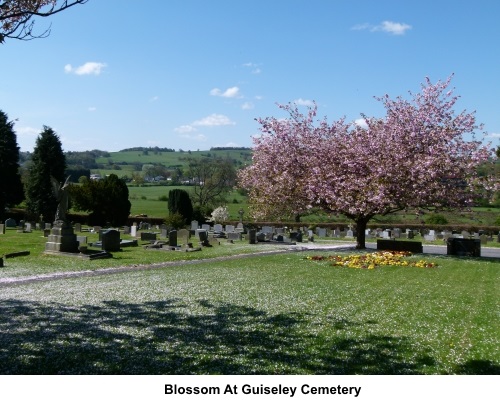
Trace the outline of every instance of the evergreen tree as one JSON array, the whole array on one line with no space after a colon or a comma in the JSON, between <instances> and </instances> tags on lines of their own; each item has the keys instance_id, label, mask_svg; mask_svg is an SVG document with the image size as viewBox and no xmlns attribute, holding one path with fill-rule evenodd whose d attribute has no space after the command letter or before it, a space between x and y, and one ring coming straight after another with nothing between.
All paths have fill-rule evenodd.
<instances>
[{"instance_id":1,"label":"evergreen tree","mask_svg":"<svg viewBox=\"0 0 500 405\"><path fill-rule=\"evenodd\" d=\"M70 195L75 208L83 211L90 212L88 219L88 225L104 225L109 224L113 226L120 226L125 224L130 214L131 204L129 200L129 193L128 188L124 180L118 178L114 173L101 180L86 180L80 185L73 185L70 189Z\"/></svg>"},{"instance_id":2,"label":"evergreen tree","mask_svg":"<svg viewBox=\"0 0 500 405\"><path fill-rule=\"evenodd\" d=\"M169 191L168 204L168 210L171 215L176 214L180 214L185 220L187 224L192 220L193 216L193 206L189 195L186 190L180 189L173 189Z\"/></svg>"},{"instance_id":3,"label":"evergreen tree","mask_svg":"<svg viewBox=\"0 0 500 405\"><path fill-rule=\"evenodd\" d=\"M6 114L0 110L0 220L4 220L5 212L5 208L11 205L20 203L24 199L23 188L19 171L19 149L16 135L13 129L13 122L9 122Z\"/></svg>"},{"instance_id":4,"label":"evergreen tree","mask_svg":"<svg viewBox=\"0 0 500 405\"><path fill-rule=\"evenodd\" d=\"M61 183L63 183L65 179L66 162L59 137L50 127L44 126L42 131L36 141L32 157L32 164L30 168L26 186L26 205L29 216L34 219L38 219L42 214L44 222L52 222L54 219L58 203L53 191L53 187L51 181L51 176Z\"/></svg>"}]
</instances>

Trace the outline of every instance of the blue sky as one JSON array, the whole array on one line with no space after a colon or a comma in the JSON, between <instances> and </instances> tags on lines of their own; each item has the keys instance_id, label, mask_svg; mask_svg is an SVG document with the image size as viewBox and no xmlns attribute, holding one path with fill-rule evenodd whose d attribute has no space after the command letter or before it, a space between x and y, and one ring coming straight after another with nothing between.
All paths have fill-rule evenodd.
<instances>
[{"instance_id":1,"label":"blue sky","mask_svg":"<svg viewBox=\"0 0 500 405\"><path fill-rule=\"evenodd\" d=\"M51 127L58 133L65 151L98 149L114 151L136 146L155 146L189 150L206 150L214 146L252 146L252 137L258 133L257 117L284 116L275 103L295 102L306 105L315 100L318 105L318 115L333 120L345 115L350 120L358 119L362 113L372 116L383 116L383 110L374 97L388 94L394 97L418 91L427 76L434 82L455 74L452 83L461 98L457 110L475 110L494 146L499 145L500 127L500 50L500 2L488 0L471 1L333 0L139 0L91 0L86 4L35 23L40 32L52 24L49 38L25 42L10 40L1 45L0 108L12 119L17 119L15 127L21 151L32 151L43 124Z\"/></svg>"}]
</instances>

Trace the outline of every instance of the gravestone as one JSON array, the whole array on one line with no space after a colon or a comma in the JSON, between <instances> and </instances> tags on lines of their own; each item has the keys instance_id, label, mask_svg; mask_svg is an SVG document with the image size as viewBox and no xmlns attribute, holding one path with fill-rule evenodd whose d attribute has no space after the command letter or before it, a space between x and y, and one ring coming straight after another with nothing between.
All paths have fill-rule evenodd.
<instances>
[{"instance_id":1,"label":"gravestone","mask_svg":"<svg viewBox=\"0 0 500 405\"><path fill-rule=\"evenodd\" d=\"M326 237L326 228L317 228L317 233L318 237Z\"/></svg>"},{"instance_id":2,"label":"gravestone","mask_svg":"<svg viewBox=\"0 0 500 405\"><path fill-rule=\"evenodd\" d=\"M5 234L5 226L4 224L0 224L0 234Z\"/></svg>"},{"instance_id":3,"label":"gravestone","mask_svg":"<svg viewBox=\"0 0 500 405\"><path fill-rule=\"evenodd\" d=\"M160 233L160 238L163 239L169 238L168 237L168 230L165 226L165 228L161 228Z\"/></svg>"},{"instance_id":4,"label":"gravestone","mask_svg":"<svg viewBox=\"0 0 500 405\"><path fill-rule=\"evenodd\" d=\"M481 242L481 245L486 245L488 241L488 239L487 235L483 234L479 237L479 238Z\"/></svg>"},{"instance_id":5,"label":"gravestone","mask_svg":"<svg viewBox=\"0 0 500 405\"><path fill-rule=\"evenodd\" d=\"M336 227L333 233L335 238L339 238L341 233L340 228L337 227L337 229Z\"/></svg>"},{"instance_id":6,"label":"gravestone","mask_svg":"<svg viewBox=\"0 0 500 405\"><path fill-rule=\"evenodd\" d=\"M87 236L77 236L77 240L79 244L79 246L86 245L87 245L88 241L87 243Z\"/></svg>"},{"instance_id":7,"label":"gravestone","mask_svg":"<svg viewBox=\"0 0 500 405\"><path fill-rule=\"evenodd\" d=\"M137 225L133 225L130 230L130 233L132 237L137 237Z\"/></svg>"},{"instance_id":8,"label":"gravestone","mask_svg":"<svg viewBox=\"0 0 500 405\"><path fill-rule=\"evenodd\" d=\"M238 226L234 229L239 232L243 232L244 230L244 228L243 223L240 222L236 225Z\"/></svg>"},{"instance_id":9,"label":"gravestone","mask_svg":"<svg viewBox=\"0 0 500 405\"><path fill-rule=\"evenodd\" d=\"M214 224L214 231L215 233L219 233L223 232L223 226L220 224Z\"/></svg>"},{"instance_id":10,"label":"gravestone","mask_svg":"<svg viewBox=\"0 0 500 405\"><path fill-rule=\"evenodd\" d=\"M191 228L189 229L194 230L198 229L199 225L197 220L193 220L192 222L191 220Z\"/></svg>"},{"instance_id":11,"label":"gravestone","mask_svg":"<svg viewBox=\"0 0 500 405\"><path fill-rule=\"evenodd\" d=\"M256 234L257 233L255 229L250 229L248 232L248 236L249 244L256 244L257 241ZM499 239L500 237L500 232L499 234Z\"/></svg>"},{"instance_id":12,"label":"gravestone","mask_svg":"<svg viewBox=\"0 0 500 405\"><path fill-rule=\"evenodd\" d=\"M243 238L241 238L241 233L237 232L230 232L228 233L227 234L227 239L231 241L239 241Z\"/></svg>"},{"instance_id":13,"label":"gravestone","mask_svg":"<svg viewBox=\"0 0 500 405\"><path fill-rule=\"evenodd\" d=\"M435 234L428 234L424 235L424 240L427 241L435 241L436 239L436 238Z\"/></svg>"},{"instance_id":14,"label":"gravestone","mask_svg":"<svg viewBox=\"0 0 500 405\"><path fill-rule=\"evenodd\" d=\"M169 232L169 246L172 247L177 247L177 230L173 230Z\"/></svg>"},{"instance_id":15,"label":"gravestone","mask_svg":"<svg viewBox=\"0 0 500 405\"><path fill-rule=\"evenodd\" d=\"M414 253L423 253L423 248L421 242L413 241L403 241L399 240L399 241L388 239L377 239L377 250L381 250L404 251L408 251Z\"/></svg>"},{"instance_id":16,"label":"gravestone","mask_svg":"<svg viewBox=\"0 0 500 405\"><path fill-rule=\"evenodd\" d=\"M54 252L63 252L74 253L78 252L78 242L74 233L73 228L71 225L65 222L61 222L59 223L55 223L54 227L50 230L50 234L48 236L48 242L45 243L45 251Z\"/></svg>"},{"instance_id":17,"label":"gravestone","mask_svg":"<svg viewBox=\"0 0 500 405\"><path fill-rule=\"evenodd\" d=\"M447 231L443 231L442 234L444 242L445 241L452 237L452 233Z\"/></svg>"},{"instance_id":18,"label":"gravestone","mask_svg":"<svg viewBox=\"0 0 500 405\"><path fill-rule=\"evenodd\" d=\"M271 226L263 226L261 230L261 232L265 233L266 234L273 234L274 232L274 228Z\"/></svg>"},{"instance_id":19,"label":"gravestone","mask_svg":"<svg viewBox=\"0 0 500 405\"><path fill-rule=\"evenodd\" d=\"M114 229L109 229L111 230L104 231L102 234L102 250L108 251L112 252L121 250L120 249L120 232Z\"/></svg>"},{"instance_id":20,"label":"gravestone","mask_svg":"<svg viewBox=\"0 0 500 405\"><path fill-rule=\"evenodd\" d=\"M392 237L395 238L401 238L401 230L400 228L396 228L394 229L393 230Z\"/></svg>"},{"instance_id":21,"label":"gravestone","mask_svg":"<svg viewBox=\"0 0 500 405\"><path fill-rule=\"evenodd\" d=\"M447 255L465 256L476 257L481 257L481 244L479 239L452 238L447 240Z\"/></svg>"},{"instance_id":22,"label":"gravestone","mask_svg":"<svg viewBox=\"0 0 500 405\"><path fill-rule=\"evenodd\" d=\"M5 221L5 225L6 229L8 227L17 227L17 221L16 223L15 219L9 218L6 220Z\"/></svg>"},{"instance_id":23,"label":"gravestone","mask_svg":"<svg viewBox=\"0 0 500 405\"><path fill-rule=\"evenodd\" d=\"M29 222L25 224L25 232L30 233L32 232L32 227L31 222L30 224Z\"/></svg>"},{"instance_id":24,"label":"gravestone","mask_svg":"<svg viewBox=\"0 0 500 405\"><path fill-rule=\"evenodd\" d=\"M209 232L211 228L209 224L203 224L201 228L204 230L207 230L205 231Z\"/></svg>"},{"instance_id":25,"label":"gravestone","mask_svg":"<svg viewBox=\"0 0 500 405\"><path fill-rule=\"evenodd\" d=\"M262 232L258 232L257 234L256 232L256 238L257 242L265 242L266 240L266 234Z\"/></svg>"},{"instance_id":26,"label":"gravestone","mask_svg":"<svg viewBox=\"0 0 500 405\"><path fill-rule=\"evenodd\" d=\"M235 228L234 225L226 225L225 228L225 232L227 233L234 232Z\"/></svg>"},{"instance_id":27,"label":"gravestone","mask_svg":"<svg viewBox=\"0 0 500 405\"><path fill-rule=\"evenodd\" d=\"M181 229L177 231L177 236L178 242L181 246L186 245L189 243L190 235L191 235L189 231L185 229Z\"/></svg>"},{"instance_id":28,"label":"gravestone","mask_svg":"<svg viewBox=\"0 0 500 405\"><path fill-rule=\"evenodd\" d=\"M200 229L202 230L197 230L196 235L196 236L202 244L207 241L208 241L208 233L206 230Z\"/></svg>"},{"instance_id":29,"label":"gravestone","mask_svg":"<svg viewBox=\"0 0 500 405\"><path fill-rule=\"evenodd\" d=\"M129 226L124 226L123 229L123 233L126 235L130 234L131 230Z\"/></svg>"},{"instance_id":30,"label":"gravestone","mask_svg":"<svg viewBox=\"0 0 500 405\"><path fill-rule=\"evenodd\" d=\"M82 227L81 223L76 223L74 226L74 231L78 233L81 233L82 229Z\"/></svg>"},{"instance_id":31,"label":"gravestone","mask_svg":"<svg viewBox=\"0 0 500 405\"><path fill-rule=\"evenodd\" d=\"M141 241L152 241L156 240L156 235L158 234L151 232L141 232Z\"/></svg>"},{"instance_id":32,"label":"gravestone","mask_svg":"<svg viewBox=\"0 0 500 405\"><path fill-rule=\"evenodd\" d=\"M345 237L348 238L354 238L354 233L350 228L347 232Z\"/></svg>"},{"instance_id":33,"label":"gravestone","mask_svg":"<svg viewBox=\"0 0 500 405\"><path fill-rule=\"evenodd\" d=\"M51 223L45 223L44 228L44 229L48 229L50 230L52 225Z\"/></svg>"}]
</instances>

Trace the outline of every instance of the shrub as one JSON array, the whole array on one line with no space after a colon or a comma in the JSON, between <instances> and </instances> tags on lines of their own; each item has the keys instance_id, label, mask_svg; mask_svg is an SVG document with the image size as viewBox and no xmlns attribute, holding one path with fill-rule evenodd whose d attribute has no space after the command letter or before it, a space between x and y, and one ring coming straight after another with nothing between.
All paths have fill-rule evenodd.
<instances>
[{"instance_id":1,"label":"shrub","mask_svg":"<svg viewBox=\"0 0 500 405\"><path fill-rule=\"evenodd\" d=\"M179 213L173 213L168 216L165 220L165 224L175 229L180 229L184 227L186 223L186 219Z\"/></svg>"},{"instance_id":2,"label":"shrub","mask_svg":"<svg viewBox=\"0 0 500 405\"><path fill-rule=\"evenodd\" d=\"M428 216L426 220L426 223L430 224L439 225L444 225L448 224L448 221L444 215L438 214L432 214Z\"/></svg>"}]
</instances>

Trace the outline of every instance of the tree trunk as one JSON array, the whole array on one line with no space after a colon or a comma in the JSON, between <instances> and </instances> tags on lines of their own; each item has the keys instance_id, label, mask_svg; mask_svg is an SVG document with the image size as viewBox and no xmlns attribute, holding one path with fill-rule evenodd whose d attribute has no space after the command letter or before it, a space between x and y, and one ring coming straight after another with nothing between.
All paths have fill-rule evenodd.
<instances>
[{"instance_id":1,"label":"tree trunk","mask_svg":"<svg viewBox=\"0 0 500 405\"><path fill-rule=\"evenodd\" d=\"M366 247L366 237L365 233L368 221L368 218L360 218L356 219L356 228L357 232L356 243L356 249L365 249Z\"/></svg>"}]
</instances>

